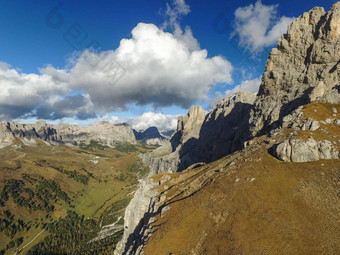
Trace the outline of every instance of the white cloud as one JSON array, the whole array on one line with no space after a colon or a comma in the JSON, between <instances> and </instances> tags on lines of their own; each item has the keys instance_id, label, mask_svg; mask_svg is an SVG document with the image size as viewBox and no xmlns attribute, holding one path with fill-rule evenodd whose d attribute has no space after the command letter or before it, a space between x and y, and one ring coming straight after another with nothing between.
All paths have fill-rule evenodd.
<instances>
[{"instance_id":1,"label":"white cloud","mask_svg":"<svg viewBox=\"0 0 340 255\"><path fill-rule=\"evenodd\" d=\"M258 0L255 4L251 4L245 7L241 7L235 10L235 29L233 36L238 34L239 40L239 45L246 48L254 53L262 51L266 47L274 45L282 34L286 32L288 25L296 18L283 16L279 18L277 12L278 5L266 5L262 4L260 0Z\"/></svg>"},{"instance_id":2,"label":"white cloud","mask_svg":"<svg viewBox=\"0 0 340 255\"><path fill-rule=\"evenodd\" d=\"M168 3L166 4L167 8L165 12L165 17L166 19L163 25L163 28L168 27L174 27L174 25L178 24L180 19L181 18L186 15L190 12L190 6L186 4L184 0L173 0L171 5Z\"/></svg>"},{"instance_id":3,"label":"white cloud","mask_svg":"<svg viewBox=\"0 0 340 255\"><path fill-rule=\"evenodd\" d=\"M89 97L89 95L85 94L77 94L73 95L61 96L50 97L50 99L43 102L35 109L33 116L42 119L49 119L54 120L61 119L67 117L76 117L77 119L84 120L91 118L96 118L96 113L95 108Z\"/></svg>"},{"instance_id":4,"label":"white cloud","mask_svg":"<svg viewBox=\"0 0 340 255\"><path fill-rule=\"evenodd\" d=\"M74 117L80 119L95 118L97 113L101 113L125 110L131 105L143 106L150 105L156 108L176 105L185 108L200 100L208 100L208 95L218 83L232 83L232 72L233 68L230 62L221 56L209 57L207 50L201 49L190 28L186 27L183 31L178 22L180 18L190 12L190 7L182 0L174 0L172 5L168 4L165 14L167 18L166 25L171 27L172 32L167 32L153 24L139 23L132 31L132 37L128 39L122 39L117 49L100 52L95 52L84 50L71 58L64 69L57 69L50 65L39 69L40 74L25 74L14 69L5 63L0 63L0 119L31 118L57 119Z\"/></svg>"},{"instance_id":5,"label":"white cloud","mask_svg":"<svg viewBox=\"0 0 340 255\"><path fill-rule=\"evenodd\" d=\"M54 98L59 95L66 95L70 90L69 86L65 83L53 80L51 76L43 74L40 75L36 74L30 74L20 73L9 65L5 63L0 63L0 82L1 86L0 95L0 119L7 119L16 118L25 114L29 114L43 102L52 102Z\"/></svg>"},{"instance_id":6,"label":"white cloud","mask_svg":"<svg viewBox=\"0 0 340 255\"><path fill-rule=\"evenodd\" d=\"M164 14L165 20L161 27L162 30L170 29L173 33L174 37L184 44L189 50L199 50L200 46L196 38L194 38L191 28L188 26L186 26L184 32L182 29L179 22L182 17L186 15L190 12L190 6L186 4L184 0L173 0L171 5L168 3L166 4L167 8Z\"/></svg>"},{"instance_id":7,"label":"white cloud","mask_svg":"<svg viewBox=\"0 0 340 255\"><path fill-rule=\"evenodd\" d=\"M97 53L86 50L70 61L72 67L65 69L55 69L52 65L39 69L41 74L30 74L20 73L3 62L0 66L0 107L1 113L0 118L5 119L19 118L25 115L34 116L39 118L54 119L73 116L82 119L94 117L95 112L106 112L126 109L129 104L144 105L152 105L158 107L176 105L186 108L198 100L206 100L209 93L217 83L232 83L232 65L227 60L220 56L209 58L206 50L197 50L189 49L184 42L175 37L172 33L165 32L152 24L139 23L133 30L131 39L123 39L116 50L106 51ZM184 34L189 38L193 35L187 29Z\"/></svg>"},{"instance_id":8,"label":"white cloud","mask_svg":"<svg viewBox=\"0 0 340 255\"><path fill-rule=\"evenodd\" d=\"M130 125L135 129L139 131L144 130L152 126L156 126L159 130L175 130L177 127L177 121L178 115L168 115L161 113L147 112L142 115L137 117L119 118L115 116L112 116L111 122L116 123L120 123L124 122L129 124Z\"/></svg>"},{"instance_id":9,"label":"white cloud","mask_svg":"<svg viewBox=\"0 0 340 255\"><path fill-rule=\"evenodd\" d=\"M247 80L240 82L242 83L236 86L231 90L227 90L225 93L226 96L229 96L241 91L247 91L256 94L258 93L259 87L261 83L261 79L260 78L256 78L252 80Z\"/></svg>"},{"instance_id":10,"label":"white cloud","mask_svg":"<svg viewBox=\"0 0 340 255\"><path fill-rule=\"evenodd\" d=\"M178 24L176 24L175 27L174 33L174 37L184 44L190 51L196 51L200 50L200 46L198 41L197 40L193 35L191 28L188 25L185 29L185 31L184 32Z\"/></svg>"},{"instance_id":11,"label":"white cloud","mask_svg":"<svg viewBox=\"0 0 340 255\"><path fill-rule=\"evenodd\" d=\"M106 51L98 54L88 51L84 51L75 62L75 64L67 73L69 83L75 88L88 95L97 109L108 111L124 109L128 104L133 103L140 105L152 104L157 107L176 105L186 108L196 101L206 99L208 94L216 83L232 83L232 65L227 60L220 56L209 58L206 50L191 50L171 33L165 32L152 24L139 23L133 30L131 39L124 39L120 42L120 46L114 51ZM50 67L41 71L52 75L56 80L65 79L65 74L54 70Z\"/></svg>"}]
</instances>

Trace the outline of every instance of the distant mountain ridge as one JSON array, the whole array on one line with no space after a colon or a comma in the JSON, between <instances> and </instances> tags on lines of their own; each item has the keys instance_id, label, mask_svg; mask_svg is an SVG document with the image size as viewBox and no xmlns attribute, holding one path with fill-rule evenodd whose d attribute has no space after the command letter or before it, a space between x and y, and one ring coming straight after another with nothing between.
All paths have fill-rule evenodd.
<instances>
[{"instance_id":1,"label":"distant mountain ridge","mask_svg":"<svg viewBox=\"0 0 340 255\"><path fill-rule=\"evenodd\" d=\"M166 137L170 138L176 130L164 130L160 131L161 134Z\"/></svg>"},{"instance_id":2,"label":"distant mountain ridge","mask_svg":"<svg viewBox=\"0 0 340 255\"><path fill-rule=\"evenodd\" d=\"M126 124L113 124L106 122L101 122L92 126L83 126L61 123L55 125L49 124L42 120L41 120L33 124L23 124L15 122L10 122L4 121L0 122L0 148L13 144L16 139L21 140L24 144L31 145L33 144L38 140L53 144L79 144L81 143L88 144L92 141L96 141L103 145L110 147L114 147L117 142L126 142L134 144L137 142L130 126Z\"/></svg>"}]
</instances>

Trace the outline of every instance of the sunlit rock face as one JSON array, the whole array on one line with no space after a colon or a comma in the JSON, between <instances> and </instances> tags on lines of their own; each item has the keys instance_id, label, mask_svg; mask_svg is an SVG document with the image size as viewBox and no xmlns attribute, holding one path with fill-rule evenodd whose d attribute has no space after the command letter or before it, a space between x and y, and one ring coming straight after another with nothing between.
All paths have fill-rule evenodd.
<instances>
[{"instance_id":1,"label":"sunlit rock face","mask_svg":"<svg viewBox=\"0 0 340 255\"><path fill-rule=\"evenodd\" d=\"M250 119L251 129L251 134L256 135L270 130L272 126L279 126L285 116L300 106L317 100L330 103L340 103L340 66L339 62L340 56L340 2L337 2L327 14L322 7L316 7L300 16L289 26L287 34L284 34L278 41L278 46L272 50L268 59L257 99Z\"/></svg>"}]
</instances>

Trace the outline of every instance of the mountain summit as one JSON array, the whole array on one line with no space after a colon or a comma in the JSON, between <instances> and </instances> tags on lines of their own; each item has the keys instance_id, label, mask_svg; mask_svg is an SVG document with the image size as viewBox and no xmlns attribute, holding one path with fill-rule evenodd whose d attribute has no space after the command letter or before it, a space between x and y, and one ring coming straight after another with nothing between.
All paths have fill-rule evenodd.
<instances>
[{"instance_id":1,"label":"mountain summit","mask_svg":"<svg viewBox=\"0 0 340 255\"><path fill-rule=\"evenodd\" d=\"M260 88L250 120L252 135L262 134L270 129L281 125L284 117L300 106L312 102L317 101L335 104L340 104L340 77L339 73L340 67L340 2L336 2L327 14L322 7L316 7L297 18L288 28L288 32L279 39L277 48L272 49L268 59Z\"/></svg>"},{"instance_id":2,"label":"mountain summit","mask_svg":"<svg viewBox=\"0 0 340 255\"><path fill-rule=\"evenodd\" d=\"M160 133L157 127L153 126L154 127L150 127L145 130L140 132L136 130L133 130L136 140L140 141L143 143L150 145L162 145L164 142L168 140L167 138Z\"/></svg>"}]
</instances>

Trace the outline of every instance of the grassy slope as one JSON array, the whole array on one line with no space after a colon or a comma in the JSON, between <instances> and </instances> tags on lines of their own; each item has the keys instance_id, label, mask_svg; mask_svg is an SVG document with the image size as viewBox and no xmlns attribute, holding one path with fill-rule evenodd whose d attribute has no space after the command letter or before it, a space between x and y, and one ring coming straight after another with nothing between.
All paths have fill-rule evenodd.
<instances>
[{"instance_id":1,"label":"grassy slope","mask_svg":"<svg viewBox=\"0 0 340 255\"><path fill-rule=\"evenodd\" d=\"M170 209L160 216L153 225L153 232L145 248L145 254L201 254L338 254L340 250L340 160L324 160L307 163L288 163L277 160L267 153L267 149L272 145L264 143L265 138L261 137L251 146L239 152L205 166L180 173L172 174L172 179L159 186L162 196L166 196L165 203L170 204ZM332 125L322 126L320 130L307 135L324 137L339 144L340 134L340 127ZM305 116L315 118L315 111L330 114L331 108L324 105L313 104L305 109ZM157 175L154 179L160 179L163 175ZM284 133L277 139L283 139ZM306 135L304 131L300 136Z\"/></svg>"},{"instance_id":2,"label":"grassy slope","mask_svg":"<svg viewBox=\"0 0 340 255\"><path fill-rule=\"evenodd\" d=\"M4 207L0 207L0 211L8 210L14 215L16 219L23 219L26 223L31 222L32 226L28 232L21 232L16 234L13 240L19 237L24 237L24 242L19 248L23 247L39 233L42 229L40 224L36 229L35 224L42 222L44 223L54 221L61 217L65 217L66 210L70 209L76 211L80 215L98 220L105 210L110 207L113 203L123 199L131 199L131 192L135 190L136 186L137 173L129 171L129 167L138 160L137 152L148 150L146 148L138 147L136 152L124 151L124 148L120 151L107 148L103 149L91 148L85 148L62 146L49 146L43 143L39 143L36 147L28 147L24 146L20 148L8 147L0 150L0 170L1 174L0 191L4 185L3 181L7 179L15 179L22 180L23 173L35 178L41 176L47 179L55 180L60 186L62 190L68 194L72 201L70 205L62 201L56 202L54 212L50 213L50 219L46 219L47 213L39 210L31 212L22 207L20 207L10 198ZM88 176L89 172L94 176L89 178L88 184L84 184L57 170L62 169L69 171L74 171L84 176ZM0 250L6 246L11 239L0 232ZM26 251L45 237L49 233L42 233L24 250ZM26 182L25 182L28 187L35 189ZM120 211L118 215L123 215L124 211ZM15 249L7 251L9 255ZM146 173L144 172L138 174L139 176Z\"/></svg>"}]
</instances>

